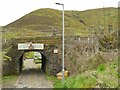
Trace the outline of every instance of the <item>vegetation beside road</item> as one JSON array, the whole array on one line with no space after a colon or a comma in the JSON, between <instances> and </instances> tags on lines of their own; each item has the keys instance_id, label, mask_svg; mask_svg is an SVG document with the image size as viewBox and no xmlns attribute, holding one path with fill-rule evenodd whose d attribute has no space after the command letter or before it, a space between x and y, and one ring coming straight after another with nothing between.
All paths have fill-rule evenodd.
<instances>
[{"instance_id":1,"label":"vegetation beside road","mask_svg":"<svg viewBox=\"0 0 120 90\"><path fill-rule=\"evenodd\" d=\"M57 79L56 77L48 77L48 79L52 80L54 85L54 88L118 88L118 58L114 59L113 61L109 62L106 64L102 64L100 65L95 69L83 72L83 73L73 76L68 77L66 78L65 79L64 83L62 83L62 81ZM120 61L120 56L119 59Z\"/></svg>"},{"instance_id":2,"label":"vegetation beside road","mask_svg":"<svg viewBox=\"0 0 120 90\"><path fill-rule=\"evenodd\" d=\"M2 79L2 85L5 86L11 86L15 84L18 79L18 76L14 75L10 75L12 76L3 76Z\"/></svg>"},{"instance_id":3,"label":"vegetation beside road","mask_svg":"<svg viewBox=\"0 0 120 90\"><path fill-rule=\"evenodd\" d=\"M34 58L34 52L30 51L32 52L28 52L24 54L24 56L27 60L27 57L29 59L30 58Z\"/></svg>"}]
</instances>

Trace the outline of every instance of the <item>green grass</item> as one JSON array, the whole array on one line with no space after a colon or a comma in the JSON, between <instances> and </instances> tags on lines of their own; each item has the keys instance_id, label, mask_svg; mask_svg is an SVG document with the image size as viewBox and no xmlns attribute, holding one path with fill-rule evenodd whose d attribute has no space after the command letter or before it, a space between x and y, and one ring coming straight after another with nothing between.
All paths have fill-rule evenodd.
<instances>
[{"instance_id":1,"label":"green grass","mask_svg":"<svg viewBox=\"0 0 120 90\"><path fill-rule=\"evenodd\" d=\"M28 58L34 58L34 52L27 52L26 54L25 52L25 57Z\"/></svg>"},{"instance_id":2,"label":"green grass","mask_svg":"<svg viewBox=\"0 0 120 90\"><path fill-rule=\"evenodd\" d=\"M53 9L48 9L49 8L45 9L39 9L32 12L28 14L14 22L9 24L8 25L4 27L5 31L3 34L3 38L5 38L9 39L14 37L33 36L47 35L46 33L52 32L53 29L56 29L61 30L62 26L61 21L62 23L62 18L61 11ZM103 29L104 26L106 30L108 29L108 25L111 24L112 24L113 28L113 30L117 30L117 19L118 21L117 15L118 17L117 12L118 10L115 8L104 8L106 9L99 8L101 9L97 9L82 11L65 11L65 34L72 34L77 35L88 36L90 33L91 32L90 29L94 28L96 32L100 32L99 28ZM105 10L105 14L104 16L103 10ZM41 31L47 32L43 34L44 33ZM105 18L105 23L104 21ZM81 22L82 21L84 22Z\"/></svg>"},{"instance_id":3,"label":"green grass","mask_svg":"<svg viewBox=\"0 0 120 90\"><path fill-rule=\"evenodd\" d=\"M57 78L55 77L47 77L47 79L52 80L54 85L54 88L117 88L118 86L118 71L117 73L118 67L118 59L116 59L112 61L107 63L108 64L103 64L99 65L97 69L95 70L90 70L83 73L79 74L75 76L72 76L65 78L65 80L63 84L61 80L57 80Z\"/></svg>"},{"instance_id":4,"label":"green grass","mask_svg":"<svg viewBox=\"0 0 120 90\"><path fill-rule=\"evenodd\" d=\"M34 63L38 64L42 63L42 60L36 60L38 59L34 60Z\"/></svg>"},{"instance_id":5,"label":"green grass","mask_svg":"<svg viewBox=\"0 0 120 90\"><path fill-rule=\"evenodd\" d=\"M0 76L0 85L2 85L2 76Z\"/></svg>"},{"instance_id":6,"label":"green grass","mask_svg":"<svg viewBox=\"0 0 120 90\"><path fill-rule=\"evenodd\" d=\"M6 76L2 77L2 84L5 85L10 85L15 84L18 78L18 76L13 75L11 76Z\"/></svg>"}]
</instances>

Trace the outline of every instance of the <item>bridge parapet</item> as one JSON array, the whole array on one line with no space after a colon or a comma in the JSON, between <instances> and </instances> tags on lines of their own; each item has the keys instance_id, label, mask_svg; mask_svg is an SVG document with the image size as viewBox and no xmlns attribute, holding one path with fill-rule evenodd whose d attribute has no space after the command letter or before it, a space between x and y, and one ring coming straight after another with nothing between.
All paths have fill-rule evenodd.
<instances>
[{"instance_id":1,"label":"bridge parapet","mask_svg":"<svg viewBox=\"0 0 120 90\"><path fill-rule=\"evenodd\" d=\"M29 42L36 43L40 43L53 45L57 44L61 44L62 39L61 36L55 36L57 37L49 36L50 37L47 36L45 37L31 37L17 38L13 38L12 41L12 45L17 45L19 43L31 43Z\"/></svg>"}]
</instances>

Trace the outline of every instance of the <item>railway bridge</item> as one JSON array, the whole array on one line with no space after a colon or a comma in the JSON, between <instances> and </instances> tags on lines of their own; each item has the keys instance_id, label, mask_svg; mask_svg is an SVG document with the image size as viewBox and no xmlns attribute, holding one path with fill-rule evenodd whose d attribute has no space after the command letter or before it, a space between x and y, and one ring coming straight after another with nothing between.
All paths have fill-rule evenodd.
<instances>
[{"instance_id":1,"label":"railway bridge","mask_svg":"<svg viewBox=\"0 0 120 90\"><path fill-rule=\"evenodd\" d=\"M62 37L60 36L43 36L41 37L27 37L17 38L13 38L11 43L11 47L6 54L6 55L10 57L12 59L9 61L7 61L8 63L7 67L3 67L3 70L8 69L7 73L5 73L9 75L12 74L20 74L21 70L22 72L23 64L23 56L26 52L35 51L41 53L42 57L42 70L46 73L50 75L56 75L60 70L61 72L61 45ZM3 73L4 75L4 72Z\"/></svg>"}]
</instances>

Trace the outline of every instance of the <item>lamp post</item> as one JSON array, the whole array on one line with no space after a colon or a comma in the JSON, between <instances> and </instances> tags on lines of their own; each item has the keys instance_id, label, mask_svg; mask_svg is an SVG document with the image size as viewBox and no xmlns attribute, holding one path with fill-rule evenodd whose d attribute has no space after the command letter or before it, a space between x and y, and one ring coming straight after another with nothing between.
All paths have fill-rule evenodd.
<instances>
[{"instance_id":1,"label":"lamp post","mask_svg":"<svg viewBox=\"0 0 120 90\"><path fill-rule=\"evenodd\" d=\"M59 3L55 3L58 5L62 5L63 9L62 16L62 30L63 28L62 33L62 83L64 80L64 4Z\"/></svg>"}]
</instances>

